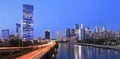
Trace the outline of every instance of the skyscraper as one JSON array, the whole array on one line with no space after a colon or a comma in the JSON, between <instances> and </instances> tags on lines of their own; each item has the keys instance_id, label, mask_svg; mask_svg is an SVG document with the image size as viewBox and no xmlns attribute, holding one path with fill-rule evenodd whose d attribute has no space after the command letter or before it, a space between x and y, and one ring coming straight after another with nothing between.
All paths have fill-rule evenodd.
<instances>
[{"instance_id":1,"label":"skyscraper","mask_svg":"<svg viewBox=\"0 0 120 59\"><path fill-rule=\"evenodd\" d=\"M75 35L75 36L79 36L79 26L80 25L76 24L74 25Z\"/></svg>"},{"instance_id":2,"label":"skyscraper","mask_svg":"<svg viewBox=\"0 0 120 59\"><path fill-rule=\"evenodd\" d=\"M79 25L78 24L74 24L74 29L79 29Z\"/></svg>"},{"instance_id":3,"label":"skyscraper","mask_svg":"<svg viewBox=\"0 0 120 59\"><path fill-rule=\"evenodd\" d=\"M87 40L90 36L91 32L89 28L90 27L86 27L85 32L85 37Z\"/></svg>"},{"instance_id":4,"label":"skyscraper","mask_svg":"<svg viewBox=\"0 0 120 59\"><path fill-rule=\"evenodd\" d=\"M87 27L86 26L85 31L90 31L89 27Z\"/></svg>"},{"instance_id":5,"label":"skyscraper","mask_svg":"<svg viewBox=\"0 0 120 59\"><path fill-rule=\"evenodd\" d=\"M16 23L16 34L20 36L21 34L21 24Z\"/></svg>"},{"instance_id":6,"label":"skyscraper","mask_svg":"<svg viewBox=\"0 0 120 59\"><path fill-rule=\"evenodd\" d=\"M84 40L85 38L85 31L84 26L85 25L81 24L81 28L79 30L79 40Z\"/></svg>"},{"instance_id":7,"label":"skyscraper","mask_svg":"<svg viewBox=\"0 0 120 59\"><path fill-rule=\"evenodd\" d=\"M5 30L1 30L1 35L2 33L1 38L4 39L8 39L9 35L9 29L3 29Z\"/></svg>"},{"instance_id":8,"label":"skyscraper","mask_svg":"<svg viewBox=\"0 0 120 59\"><path fill-rule=\"evenodd\" d=\"M67 28L66 31L66 37L71 37L70 30L70 28Z\"/></svg>"},{"instance_id":9,"label":"skyscraper","mask_svg":"<svg viewBox=\"0 0 120 59\"><path fill-rule=\"evenodd\" d=\"M73 29L72 28L70 32L71 36L71 37L75 36L75 30Z\"/></svg>"},{"instance_id":10,"label":"skyscraper","mask_svg":"<svg viewBox=\"0 0 120 59\"><path fill-rule=\"evenodd\" d=\"M106 26L104 25L102 29L102 32L105 32L106 30Z\"/></svg>"},{"instance_id":11,"label":"skyscraper","mask_svg":"<svg viewBox=\"0 0 120 59\"><path fill-rule=\"evenodd\" d=\"M116 39L120 39L120 32L115 32L115 35L114 35Z\"/></svg>"},{"instance_id":12,"label":"skyscraper","mask_svg":"<svg viewBox=\"0 0 120 59\"><path fill-rule=\"evenodd\" d=\"M95 32L99 32L99 27L97 26L96 25Z\"/></svg>"},{"instance_id":13,"label":"skyscraper","mask_svg":"<svg viewBox=\"0 0 120 59\"><path fill-rule=\"evenodd\" d=\"M45 33L45 39L50 39L50 30L46 30Z\"/></svg>"},{"instance_id":14,"label":"skyscraper","mask_svg":"<svg viewBox=\"0 0 120 59\"><path fill-rule=\"evenodd\" d=\"M33 6L32 5L24 4L23 7L23 15L22 28L22 37L28 40L33 39Z\"/></svg>"},{"instance_id":15,"label":"skyscraper","mask_svg":"<svg viewBox=\"0 0 120 59\"><path fill-rule=\"evenodd\" d=\"M57 31L56 33L56 37L57 41L61 41L62 39L62 35L61 31Z\"/></svg>"},{"instance_id":16,"label":"skyscraper","mask_svg":"<svg viewBox=\"0 0 120 59\"><path fill-rule=\"evenodd\" d=\"M102 36L101 34L102 38L103 39L107 39L108 37L108 32L106 31L106 27L105 24L102 28Z\"/></svg>"},{"instance_id":17,"label":"skyscraper","mask_svg":"<svg viewBox=\"0 0 120 59\"><path fill-rule=\"evenodd\" d=\"M67 28L65 32L66 34L65 33L66 37L66 40L70 40L71 35L70 30L70 28Z\"/></svg>"}]
</instances>

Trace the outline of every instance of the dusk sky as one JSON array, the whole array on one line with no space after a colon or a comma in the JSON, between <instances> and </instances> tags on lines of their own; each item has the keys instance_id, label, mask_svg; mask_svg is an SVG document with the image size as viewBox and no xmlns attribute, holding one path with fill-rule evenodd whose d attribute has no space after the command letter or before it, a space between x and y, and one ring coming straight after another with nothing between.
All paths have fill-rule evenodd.
<instances>
[{"instance_id":1,"label":"dusk sky","mask_svg":"<svg viewBox=\"0 0 120 59\"><path fill-rule=\"evenodd\" d=\"M74 24L79 24L79 26L82 22L85 26L89 26L89 28L93 31L95 30L95 26L98 25L100 28L101 31L103 25L106 25L107 29L110 30L116 31L120 31L120 0L1 0L0 3L0 30L5 29L10 29L10 34L14 34L15 32L15 24L17 23L21 23L23 16L22 18L22 14L23 4L29 4L34 6L34 37L43 37L44 35L44 31L46 30L50 30L51 32L51 37L54 38L56 34L56 31L62 31L64 35L64 32L66 28L73 28Z\"/></svg>"}]
</instances>

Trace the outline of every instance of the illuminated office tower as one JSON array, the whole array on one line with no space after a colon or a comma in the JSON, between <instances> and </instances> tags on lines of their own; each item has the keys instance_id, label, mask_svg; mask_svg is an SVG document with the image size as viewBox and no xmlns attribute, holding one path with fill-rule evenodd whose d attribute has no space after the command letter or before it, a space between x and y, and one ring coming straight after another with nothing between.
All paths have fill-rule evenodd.
<instances>
[{"instance_id":1,"label":"illuminated office tower","mask_svg":"<svg viewBox=\"0 0 120 59\"><path fill-rule=\"evenodd\" d=\"M26 39L27 40L33 39L33 6L32 5L24 4L23 7L23 16L22 27L22 31L21 34L22 32L22 37Z\"/></svg>"},{"instance_id":2,"label":"illuminated office tower","mask_svg":"<svg viewBox=\"0 0 120 59\"><path fill-rule=\"evenodd\" d=\"M114 36L116 39L120 39L120 32L115 32Z\"/></svg>"},{"instance_id":3,"label":"illuminated office tower","mask_svg":"<svg viewBox=\"0 0 120 59\"><path fill-rule=\"evenodd\" d=\"M86 26L85 31L85 36L87 40L90 36L91 32L88 26L87 28Z\"/></svg>"},{"instance_id":4,"label":"illuminated office tower","mask_svg":"<svg viewBox=\"0 0 120 59\"><path fill-rule=\"evenodd\" d=\"M57 41L61 41L62 37L62 35L61 31L57 31L56 33L56 37Z\"/></svg>"},{"instance_id":5,"label":"illuminated office tower","mask_svg":"<svg viewBox=\"0 0 120 59\"><path fill-rule=\"evenodd\" d=\"M80 25L76 24L74 25L75 35L75 36L79 36L79 26Z\"/></svg>"},{"instance_id":6,"label":"illuminated office tower","mask_svg":"<svg viewBox=\"0 0 120 59\"><path fill-rule=\"evenodd\" d=\"M106 27L105 24L102 28L102 39L107 39L109 35L108 34L107 29L106 31Z\"/></svg>"},{"instance_id":7,"label":"illuminated office tower","mask_svg":"<svg viewBox=\"0 0 120 59\"><path fill-rule=\"evenodd\" d=\"M79 40L84 40L85 38L85 31L84 26L85 25L81 24L81 28L79 30Z\"/></svg>"},{"instance_id":8,"label":"illuminated office tower","mask_svg":"<svg viewBox=\"0 0 120 59\"><path fill-rule=\"evenodd\" d=\"M45 39L50 39L50 30L46 30L45 33Z\"/></svg>"},{"instance_id":9,"label":"illuminated office tower","mask_svg":"<svg viewBox=\"0 0 120 59\"><path fill-rule=\"evenodd\" d=\"M16 35L19 35L20 37L21 33L21 24L16 23Z\"/></svg>"},{"instance_id":10,"label":"illuminated office tower","mask_svg":"<svg viewBox=\"0 0 120 59\"><path fill-rule=\"evenodd\" d=\"M106 32L106 26L103 26L102 31L102 32Z\"/></svg>"},{"instance_id":11,"label":"illuminated office tower","mask_svg":"<svg viewBox=\"0 0 120 59\"><path fill-rule=\"evenodd\" d=\"M95 32L99 32L99 27L97 26L96 25Z\"/></svg>"},{"instance_id":12,"label":"illuminated office tower","mask_svg":"<svg viewBox=\"0 0 120 59\"><path fill-rule=\"evenodd\" d=\"M70 40L71 37L70 28L67 28L65 32L66 38L66 40Z\"/></svg>"},{"instance_id":13,"label":"illuminated office tower","mask_svg":"<svg viewBox=\"0 0 120 59\"><path fill-rule=\"evenodd\" d=\"M73 29L70 30L71 37L75 36L75 30Z\"/></svg>"},{"instance_id":14,"label":"illuminated office tower","mask_svg":"<svg viewBox=\"0 0 120 59\"><path fill-rule=\"evenodd\" d=\"M74 29L79 29L79 25L77 24L75 24L74 27Z\"/></svg>"},{"instance_id":15,"label":"illuminated office tower","mask_svg":"<svg viewBox=\"0 0 120 59\"><path fill-rule=\"evenodd\" d=\"M67 28L66 31L66 37L69 38L71 37L70 30L70 28Z\"/></svg>"},{"instance_id":16,"label":"illuminated office tower","mask_svg":"<svg viewBox=\"0 0 120 59\"><path fill-rule=\"evenodd\" d=\"M90 32L90 31L89 27L87 27L86 26L85 31L88 35Z\"/></svg>"},{"instance_id":17,"label":"illuminated office tower","mask_svg":"<svg viewBox=\"0 0 120 59\"><path fill-rule=\"evenodd\" d=\"M9 35L9 29L3 29L5 30L1 30L1 38L4 39L8 39Z\"/></svg>"}]
</instances>

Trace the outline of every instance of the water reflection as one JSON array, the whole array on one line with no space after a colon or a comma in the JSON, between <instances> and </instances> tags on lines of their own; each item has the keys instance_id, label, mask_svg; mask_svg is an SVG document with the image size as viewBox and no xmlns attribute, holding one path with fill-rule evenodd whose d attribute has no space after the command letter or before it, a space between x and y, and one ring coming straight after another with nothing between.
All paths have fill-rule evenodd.
<instances>
[{"instance_id":1,"label":"water reflection","mask_svg":"<svg viewBox=\"0 0 120 59\"><path fill-rule=\"evenodd\" d=\"M76 59L80 58L78 56L82 57L81 56L81 50L78 50L78 46L76 44L74 47L74 53L75 59Z\"/></svg>"},{"instance_id":2,"label":"water reflection","mask_svg":"<svg viewBox=\"0 0 120 59\"><path fill-rule=\"evenodd\" d=\"M58 51L57 55L56 56L57 59L74 59L74 54L73 56L74 50L74 46L72 44L68 44L64 43L63 44L59 44Z\"/></svg>"},{"instance_id":3,"label":"water reflection","mask_svg":"<svg viewBox=\"0 0 120 59\"><path fill-rule=\"evenodd\" d=\"M49 59L120 59L120 52L119 51L111 50L104 49L100 48L98 48L87 46L76 45L68 43L59 43L58 46L58 48L53 48L55 49L51 50L55 52L48 54L49 55L53 58L46 58Z\"/></svg>"},{"instance_id":4,"label":"water reflection","mask_svg":"<svg viewBox=\"0 0 120 59\"><path fill-rule=\"evenodd\" d=\"M78 48L79 54L78 52L79 57L76 56L77 54L77 53L73 55L77 57L74 58L77 59L120 59L120 52L113 50L109 50L98 48L93 47L85 46L78 45L78 47L73 48L77 50L76 48ZM76 52L77 52L77 51L76 50Z\"/></svg>"}]
</instances>

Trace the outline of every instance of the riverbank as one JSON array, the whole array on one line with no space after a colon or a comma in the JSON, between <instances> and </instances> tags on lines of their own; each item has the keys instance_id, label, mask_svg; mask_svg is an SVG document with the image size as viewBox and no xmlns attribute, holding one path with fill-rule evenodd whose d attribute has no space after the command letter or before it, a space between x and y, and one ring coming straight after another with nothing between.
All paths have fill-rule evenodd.
<instances>
[{"instance_id":1,"label":"riverbank","mask_svg":"<svg viewBox=\"0 0 120 59\"><path fill-rule=\"evenodd\" d=\"M90 46L99 48L108 49L116 50L120 51L120 45L115 46L117 45L99 45L93 44L81 43L77 43L77 45Z\"/></svg>"}]
</instances>

